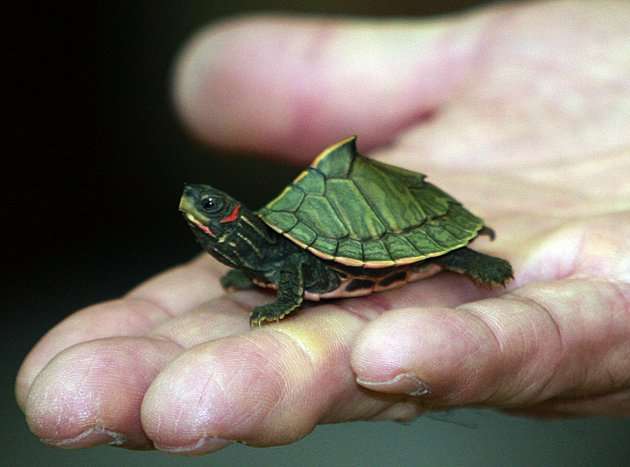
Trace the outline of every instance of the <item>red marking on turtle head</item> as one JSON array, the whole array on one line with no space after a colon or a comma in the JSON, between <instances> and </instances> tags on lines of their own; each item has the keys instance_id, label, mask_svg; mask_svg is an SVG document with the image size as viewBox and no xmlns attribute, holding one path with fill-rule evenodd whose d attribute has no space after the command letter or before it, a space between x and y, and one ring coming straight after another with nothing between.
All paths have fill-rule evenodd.
<instances>
[{"instance_id":1,"label":"red marking on turtle head","mask_svg":"<svg viewBox=\"0 0 630 467\"><path fill-rule=\"evenodd\" d=\"M236 204L235 206L229 214L222 219L221 218L220 223L227 223L232 222L238 219L240 211L240 204Z\"/></svg>"}]
</instances>

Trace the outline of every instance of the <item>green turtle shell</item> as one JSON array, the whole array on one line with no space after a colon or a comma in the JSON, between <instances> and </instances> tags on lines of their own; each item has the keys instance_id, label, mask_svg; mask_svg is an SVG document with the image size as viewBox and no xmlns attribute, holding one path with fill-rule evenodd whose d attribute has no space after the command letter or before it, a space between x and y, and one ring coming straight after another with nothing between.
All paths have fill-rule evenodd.
<instances>
[{"instance_id":1,"label":"green turtle shell","mask_svg":"<svg viewBox=\"0 0 630 467\"><path fill-rule=\"evenodd\" d=\"M271 227L302 247L320 257L347 265L379 268L409 264L440 255L464 246L477 236L484 225L483 221L468 211L456 200L432 184L425 181L425 175L382 163L362 156L356 151L356 137L352 136L326 149L278 196L258 211L258 215Z\"/></svg>"}]
</instances>

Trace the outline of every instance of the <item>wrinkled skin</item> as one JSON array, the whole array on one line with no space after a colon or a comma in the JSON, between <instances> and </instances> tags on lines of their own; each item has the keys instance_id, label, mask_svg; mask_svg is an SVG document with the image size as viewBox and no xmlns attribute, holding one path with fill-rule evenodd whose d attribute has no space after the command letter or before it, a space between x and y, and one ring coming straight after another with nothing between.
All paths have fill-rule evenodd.
<instances>
[{"instance_id":1,"label":"wrinkled skin","mask_svg":"<svg viewBox=\"0 0 630 467\"><path fill-rule=\"evenodd\" d=\"M156 448L179 453L208 453L235 441L264 446L289 443L309 433L316 424L361 419L410 419L433 407L483 406L536 416L630 415L630 31L629 2L561 2L503 6L434 21L379 23L272 17L243 19L215 26L190 43L178 64L176 98L182 117L198 136L213 144L272 153L303 165L325 145L353 133L360 135L361 150L381 160L429 174L430 179L484 217L499 235L495 242L476 241L476 249L510 259L517 276L506 292L483 291L464 278L446 273L392 292L318 305L281 322L250 331L247 310L269 298L255 290L224 295L217 280L225 269L205 256L155 277L120 299L77 311L50 331L28 355L17 378L17 398L35 435L56 446L85 447L111 442L131 448Z\"/></svg>"}]
</instances>

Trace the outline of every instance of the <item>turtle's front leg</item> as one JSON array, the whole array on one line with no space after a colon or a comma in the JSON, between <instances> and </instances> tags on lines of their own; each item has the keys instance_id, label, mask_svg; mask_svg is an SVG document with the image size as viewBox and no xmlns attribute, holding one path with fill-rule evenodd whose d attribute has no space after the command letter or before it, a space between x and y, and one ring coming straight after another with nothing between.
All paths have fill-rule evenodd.
<instances>
[{"instance_id":1,"label":"turtle's front leg","mask_svg":"<svg viewBox=\"0 0 630 467\"><path fill-rule=\"evenodd\" d=\"M250 326L259 326L265 322L278 321L299 307L303 301L304 289L304 278L303 274L302 261L300 257L291 257L285 264L279 274L277 297L275 302L265 305L255 307L250 314Z\"/></svg>"},{"instance_id":2,"label":"turtle's front leg","mask_svg":"<svg viewBox=\"0 0 630 467\"><path fill-rule=\"evenodd\" d=\"M241 290L250 289L255 287L249 276L248 276L242 271L237 269L233 269L228 271L225 275L221 277L220 282L223 288L227 290L232 289L237 290Z\"/></svg>"}]
</instances>

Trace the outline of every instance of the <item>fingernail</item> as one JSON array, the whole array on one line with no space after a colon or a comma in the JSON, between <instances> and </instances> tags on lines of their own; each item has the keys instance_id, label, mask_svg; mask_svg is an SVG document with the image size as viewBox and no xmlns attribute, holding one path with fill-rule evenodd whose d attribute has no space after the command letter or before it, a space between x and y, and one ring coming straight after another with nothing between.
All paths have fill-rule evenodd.
<instances>
[{"instance_id":1,"label":"fingernail","mask_svg":"<svg viewBox=\"0 0 630 467\"><path fill-rule=\"evenodd\" d=\"M415 375L411 373L402 373L389 380L379 382L357 378L355 382L368 389L380 392L397 393L403 393L409 395L418 397L427 395L431 393L430 386Z\"/></svg>"},{"instance_id":2,"label":"fingernail","mask_svg":"<svg viewBox=\"0 0 630 467\"><path fill-rule=\"evenodd\" d=\"M232 441L216 437L205 437L190 445L171 446L158 443L154 443L155 448L161 451L178 454L189 454L187 455L203 454L219 450L233 443Z\"/></svg>"},{"instance_id":3,"label":"fingernail","mask_svg":"<svg viewBox=\"0 0 630 467\"><path fill-rule=\"evenodd\" d=\"M86 430L76 436L71 438L61 439L42 438L41 441L46 444L51 446L70 449L75 448L80 448L106 444L114 446L120 446L127 442L127 437L120 433L98 426Z\"/></svg>"}]
</instances>

